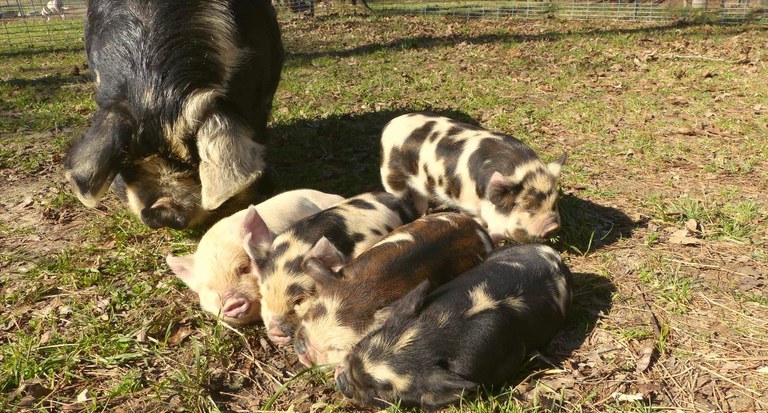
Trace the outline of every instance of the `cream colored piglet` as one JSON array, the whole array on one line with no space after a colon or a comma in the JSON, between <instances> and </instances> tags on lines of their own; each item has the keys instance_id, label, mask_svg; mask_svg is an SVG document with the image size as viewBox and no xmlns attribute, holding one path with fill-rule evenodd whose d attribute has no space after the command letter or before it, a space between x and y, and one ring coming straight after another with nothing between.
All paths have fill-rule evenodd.
<instances>
[{"instance_id":1,"label":"cream colored piglet","mask_svg":"<svg viewBox=\"0 0 768 413\"><path fill-rule=\"evenodd\" d=\"M170 268L188 287L199 295L201 307L206 311L218 316L225 322L236 325L242 325L260 320L260 295L257 275L258 267L252 264L245 247L251 238L250 234L268 230L273 236L282 232L297 221L345 200L340 196L307 189L286 192L221 220L209 229L201 239L196 252L185 256L167 256L166 261ZM254 219L258 215L263 221Z\"/></svg>"}]
</instances>

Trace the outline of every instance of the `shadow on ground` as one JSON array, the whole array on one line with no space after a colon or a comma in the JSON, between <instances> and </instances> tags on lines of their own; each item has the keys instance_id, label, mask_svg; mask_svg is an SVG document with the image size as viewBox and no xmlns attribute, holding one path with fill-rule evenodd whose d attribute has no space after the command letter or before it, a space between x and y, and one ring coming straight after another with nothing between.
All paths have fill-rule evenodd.
<instances>
[{"instance_id":1,"label":"shadow on ground","mask_svg":"<svg viewBox=\"0 0 768 413\"><path fill-rule=\"evenodd\" d=\"M634 229L645 224L640 221L634 221L622 211L618 209L597 204L589 200L579 198L570 194L562 195L559 201L559 207L562 225L555 248L561 251L568 251L580 254L586 254L614 243L624 238L631 238Z\"/></svg>"},{"instance_id":2,"label":"shadow on ground","mask_svg":"<svg viewBox=\"0 0 768 413\"><path fill-rule=\"evenodd\" d=\"M439 47L453 46L464 43L476 44L546 41L555 41L570 37L597 37L616 34L629 35L639 33L646 33L651 34L677 30L710 23L704 21L690 20L692 21L676 21L663 25L658 25L629 28L576 30L560 31L551 31L534 34L487 34L475 36L454 35L446 36L418 36L394 40L390 42L366 44L348 49L288 53L290 65L301 65L301 61L324 57L349 57L369 54L385 50L399 51L411 49L416 50L429 49ZM733 26L729 34L735 35L750 30L763 30L768 32L768 27L742 26ZM291 62L290 59L298 59L300 62Z\"/></svg>"},{"instance_id":3,"label":"shadow on ground","mask_svg":"<svg viewBox=\"0 0 768 413\"><path fill-rule=\"evenodd\" d=\"M278 191L300 188L310 188L351 197L365 191L382 190L379 170L380 154L380 134L386 123L397 116L416 111L411 109L402 109L356 114L340 115L318 120L301 120L286 124L273 125L271 129L271 140L269 148L268 163L276 171ZM449 117L473 124L478 123L463 112L441 109L428 109L427 112Z\"/></svg>"}]
</instances>

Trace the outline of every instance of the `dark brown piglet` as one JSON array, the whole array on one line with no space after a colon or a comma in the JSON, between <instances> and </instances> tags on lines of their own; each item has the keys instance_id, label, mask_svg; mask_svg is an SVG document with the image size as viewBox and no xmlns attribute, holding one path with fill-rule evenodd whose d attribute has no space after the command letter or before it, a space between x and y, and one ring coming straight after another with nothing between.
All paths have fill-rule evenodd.
<instances>
[{"instance_id":1,"label":"dark brown piglet","mask_svg":"<svg viewBox=\"0 0 768 413\"><path fill-rule=\"evenodd\" d=\"M453 213L441 213L424 217L395 230L357 258L336 272L331 270L332 263L313 260L307 262L306 270L316 281L319 287L318 298L311 305L303 318L301 328L297 333L294 348L305 365L339 363L344 356L367 332L380 326L389 312L389 306L424 280L429 280L434 287L445 283L478 264L492 248L491 239L484 229L469 216Z\"/></svg>"}]
</instances>

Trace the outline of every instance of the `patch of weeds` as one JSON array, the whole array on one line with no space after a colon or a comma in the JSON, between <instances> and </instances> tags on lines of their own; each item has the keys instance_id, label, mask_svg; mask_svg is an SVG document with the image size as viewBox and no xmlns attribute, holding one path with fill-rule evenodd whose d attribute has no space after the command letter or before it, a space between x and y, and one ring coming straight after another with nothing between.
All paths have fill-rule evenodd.
<instances>
[{"instance_id":1,"label":"patch of weeds","mask_svg":"<svg viewBox=\"0 0 768 413\"><path fill-rule=\"evenodd\" d=\"M495 394L491 391L481 389L474 393L462 397L458 405L448 410L450 412L464 412L469 411L475 413L517 413L538 411L537 406L530 409L525 409L521 407L521 402L516 398L512 389L509 388Z\"/></svg>"},{"instance_id":2,"label":"patch of weeds","mask_svg":"<svg viewBox=\"0 0 768 413\"><path fill-rule=\"evenodd\" d=\"M671 201L668 208L665 212L665 217L678 217L678 221L685 221L691 219L693 219L701 223L707 223L712 222L711 214L713 210L700 201L689 197L681 197L676 200Z\"/></svg>"},{"instance_id":3,"label":"patch of weeds","mask_svg":"<svg viewBox=\"0 0 768 413\"><path fill-rule=\"evenodd\" d=\"M638 327L622 329L618 331L621 336L628 340L632 340L641 341L651 337L652 336L652 332L644 328Z\"/></svg>"},{"instance_id":4,"label":"patch of weeds","mask_svg":"<svg viewBox=\"0 0 768 413\"><path fill-rule=\"evenodd\" d=\"M753 237L756 231L755 225L760 217L765 215L764 206L753 200L749 200L736 203L725 203L720 210L721 217L721 233L723 237L738 239L745 239Z\"/></svg>"},{"instance_id":5,"label":"patch of weeds","mask_svg":"<svg viewBox=\"0 0 768 413\"><path fill-rule=\"evenodd\" d=\"M658 277L659 285L657 285L658 293L660 298L670 303L672 307L671 310L678 314L685 314L688 310L688 305L691 300L691 292L697 283L694 279L680 276L679 274L680 266L678 265L673 271L671 277L664 278Z\"/></svg>"},{"instance_id":6,"label":"patch of weeds","mask_svg":"<svg viewBox=\"0 0 768 413\"><path fill-rule=\"evenodd\" d=\"M691 302L692 290L697 287L698 281L692 278L681 276L680 271L681 265L678 264L673 267L669 266L660 270L656 270L648 268L640 268L638 272L638 278L642 283L655 290L655 296L669 303L671 307L670 310L678 314L685 314L688 310L688 306Z\"/></svg>"},{"instance_id":7,"label":"patch of weeds","mask_svg":"<svg viewBox=\"0 0 768 413\"><path fill-rule=\"evenodd\" d=\"M723 172L733 174L748 174L754 171L754 166L759 162L759 159L755 157L747 157L745 158L739 157L735 159L717 156L704 166L704 171L712 173L719 173Z\"/></svg>"},{"instance_id":8,"label":"patch of weeds","mask_svg":"<svg viewBox=\"0 0 768 413\"><path fill-rule=\"evenodd\" d=\"M736 295L738 298L746 302L750 302L758 304L765 306L768 306L768 297L763 295L753 294L746 294L738 292Z\"/></svg>"},{"instance_id":9,"label":"patch of weeds","mask_svg":"<svg viewBox=\"0 0 768 413\"><path fill-rule=\"evenodd\" d=\"M306 378L305 376L310 377L326 368L326 366L315 366L308 368L304 369L299 372L286 382L266 400L262 406L262 410L266 411L270 411L270 410L280 395L286 391L286 389L296 382Z\"/></svg>"},{"instance_id":10,"label":"patch of weeds","mask_svg":"<svg viewBox=\"0 0 768 413\"><path fill-rule=\"evenodd\" d=\"M725 192L718 195L714 201L705 202L686 196L667 202L656 196L646 199L646 204L656 211L656 216L663 222L681 224L691 219L696 221L704 228L703 235L709 239L721 239L742 241L753 238L760 232L761 222L765 220L767 214L764 206L754 200L730 201L738 196L732 192Z\"/></svg>"}]
</instances>

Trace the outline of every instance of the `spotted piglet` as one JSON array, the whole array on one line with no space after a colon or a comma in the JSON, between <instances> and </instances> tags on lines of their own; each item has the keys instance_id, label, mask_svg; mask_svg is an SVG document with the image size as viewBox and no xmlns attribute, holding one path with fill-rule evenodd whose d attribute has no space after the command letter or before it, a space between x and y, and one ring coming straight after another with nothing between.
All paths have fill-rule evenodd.
<instances>
[{"instance_id":1,"label":"spotted piglet","mask_svg":"<svg viewBox=\"0 0 768 413\"><path fill-rule=\"evenodd\" d=\"M318 296L309 307L297 332L294 347L302 363L306 365L339 363L350 349L368 332L381 326L390 310L391 304L425 280L429 280L432 286L444 284L478 264L493 247L491 239L484 229L471 217L454 213L440 213L424 217L397 229L348 264L335 271L320 261L311 260L306 263L306 269L318 285Z\"/></svg>"},{"instance_id":2,"label":"spotted piglet","mask_svg":"<svg viewBox=\"0 0 768 413\"><path fill-rule=\"evenodd\" d=\"M326 263L335 270L370 247L394 229L415 219L416 213L411 205L391 194L384 192L363 194L349 199L330 208L299 221L274 239L266 229L255 226L250 236L248 253L259 269L262 318L267 328L267 335L276 344L284 345L290 342L309 300L315 296L315 281L305 270L305 262L312 260Z\"/></svg>"},{"instance_id":3,"label":"spotted piglet","mask_svg":"<svg viewBox=\"0 0 768 413\"><path fill-rule=\"evenodd\" d=\"M558 190L556 181L566 157L565 153L555 162L544 164L532 149L516 138L446 118L413 113L397 117L387 124L381 137L382 153L381 176L385 190L399 196L411 195L418 211L424 214L430 201L460 209L480 220L487 228L494 240L509 238L518 243L536 243L550 237L560 229L560 218L557 206Z\"/></svg>"},{"instance_id":4,"label":"spotted piglet","mask_svg":"<svg viewBox=\"0 0 768 413\"><path fill-rule=\"evenodd\" d=\"M166 262L175 274L192 290L198 294L201 306L204 310L217 316L230 324L241 325L260 320L260 298L258 279L253 272L259 270L252 263L246 252L246 236L250 241L250 235L259 215L259 226L263 220L269 234L279 234L299 220L329 207L344 200L344 197L313 190L304 189L286 192L220 220L204 234L194 254L183 256L167 256Z\"/></svg>"},{"instance_id":5,"label":"spotted piglet","mask_svg":"<svg viewBox=\"0 0 768 413\"><path fill-rule=\"evenodd\" d=\"M500 385L513 376L526 360L526 354L535 349L543 349L564 325L571 298L570 273L553 249L541 245L524 245L495 250L483 263L427 295L429 285L425 282L396 303L391 315L380 329L369 334L356 345L336 371L336 384L343 394L363 404L383 406L400 401L400 406L416 406L430 411L457 401L465 394L472 393L481 385Z\"/></svg>"}]
</instances>

